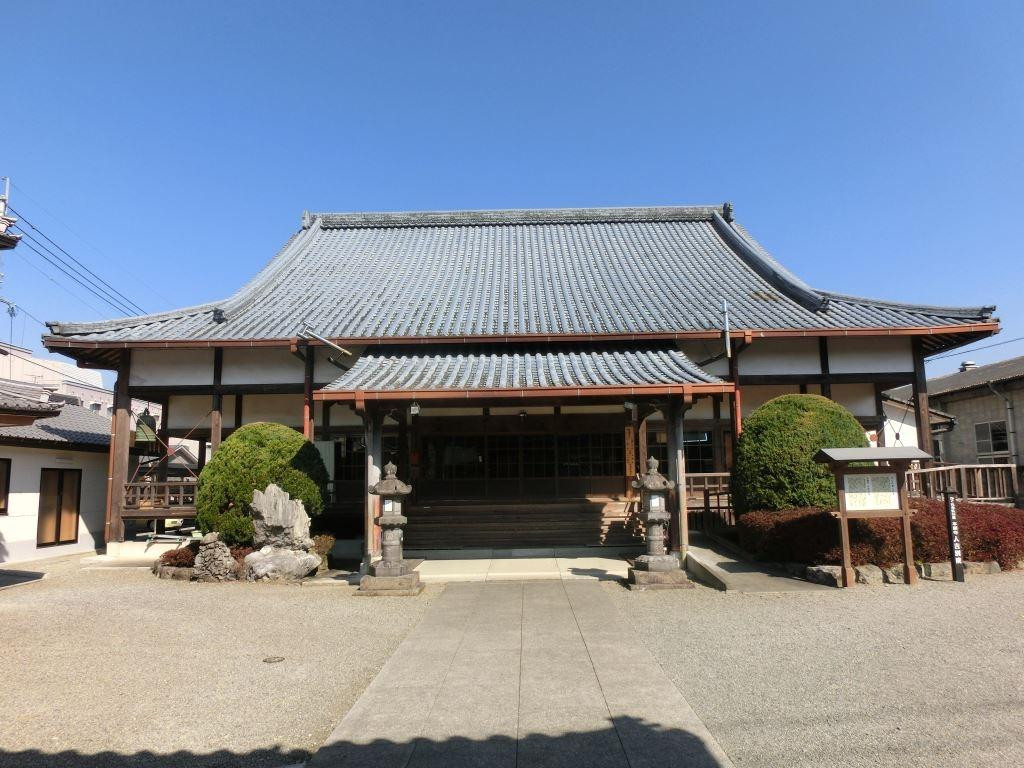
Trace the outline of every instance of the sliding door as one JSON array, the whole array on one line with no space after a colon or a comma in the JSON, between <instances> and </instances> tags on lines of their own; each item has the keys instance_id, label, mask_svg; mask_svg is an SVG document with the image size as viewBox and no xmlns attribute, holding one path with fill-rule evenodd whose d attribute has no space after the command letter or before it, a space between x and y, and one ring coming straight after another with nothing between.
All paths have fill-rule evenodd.
<instances>
[{"instance_id":1,"label":"sliding door","mask_svg":"<svg viewBox=\"0 0 1024 768\"><path fill-rule=\"evenodd\" d=\"M73 543L78 540L79 509L81 485L81 470L73 469L45 469L41 471L37 533L37 546L46 546Z\"/></svg>"}]
</instances>

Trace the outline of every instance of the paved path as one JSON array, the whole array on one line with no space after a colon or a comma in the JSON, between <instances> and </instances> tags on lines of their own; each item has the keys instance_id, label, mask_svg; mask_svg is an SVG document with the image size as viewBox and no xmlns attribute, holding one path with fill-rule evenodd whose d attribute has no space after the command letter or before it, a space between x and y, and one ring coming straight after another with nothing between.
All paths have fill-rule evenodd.
<instances>
[{"instance_id":1,"label":"paved path","mask_svg":"<svg viewBox=\"0 0 1024 768\"><path fill-rule=\"evenodd\" d=\"M598 583L581 581L475 582L449 585L417 627L407 637L309 764L310 768L366 766L377 768L487 766L620 768L647 766L733 766L730 761L646 648L636 639Z\"/></svg>"},{"instance_id":2,"label":"paved path","mask_svg":"<svg viewBox=\"0 0 1024 768\"><path fill-rule=\"evenodd\" d=\"M764 564L743 560L732 554L728 549L709 538L697 535L690 540L687 568L695 578L716 588L732 592L763 593L829 591L832 587L816 584L773 570Z\"/></svg>"}]
</instances>

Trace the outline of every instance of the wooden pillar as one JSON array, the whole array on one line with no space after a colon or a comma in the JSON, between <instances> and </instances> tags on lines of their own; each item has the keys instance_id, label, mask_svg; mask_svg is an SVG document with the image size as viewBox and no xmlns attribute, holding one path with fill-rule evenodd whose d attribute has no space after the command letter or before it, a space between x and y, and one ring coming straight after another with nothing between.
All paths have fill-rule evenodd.
<instances>
[{"instance_id":1,"label":"wooden pillar","mask_svg":"<svg viewBox=\"0 0 1024 768\"><path fill-rule=\"evenodd\" d=\"M933 436L930 421L930 413L925 366L925 357L923 347L919 339L915 338L913 344L914 375L912 385L915 413L917 424L918 446L927 453L931 454L933 450ZM922 461L922 465L930 465L931 462Z\"/></svg>"},{"instance_id":2,"label":"wooden pillar","mask_svg":"<svg viewBox=\"0 0 1024 768\"><path fill-rule=\"evenodd\" d=\"M648 436L648 421L646 417L639 422L638 435L638 451L637 453L641 472L645 470L647 461L650 456Z\"/></svg>"},{"instance_id":3,"label":"wooden pillar","mask_svg":"<svg viewBox=\"0 0 1024 768\"><path fill-rule=\"evenodd\" d=\"M169 396L161 401L161 412L160 425L157 433L158 451L160 451L162 458L158 464L157 477L158 481L166 481L168 477L169 465L173 457L173 451L170 446L169 425Z\"/></svg>"},{"instance_id":4,"label":"wooden pillar","mask_svg":"<svg viewBox=\"0 0 1024 768\"><path fill-rule=\"evenodd\" d=\"M236 393L234 399L234 413L233 430L237 430L243 423L243 395L240 393Z\"/></svg>"},{"instance_id":5,"label":"wooden pillar","mask_svg":"<svg viewBox=\"0 0 1024 768\"><path fill-rule=\"evenodd\" d=\"M724 436L722 426L722 395L712 395L713 421L712 437L713 443L713 470L716 472L725 472L725 453Z\"/></svg>"},{"instance_id":6,"label":"wooden pillar","mask_svg":"<svg viewBox=\"0 0 1024 768\"><path fill-rule=\"evenodd\" d=\"M676 484L676 500L671 529L671 550L685 556L688 549L689 538L688 533L688 512L686 486L685 435L684 420L685 414L693 405L692 395L685 395L680 399L676 399L670 407L671 415L666 414L668 434L670 472L669 477Z\"/></svg>"},{"instance_id":7,"label":"wooden pillar","mask_svg":"<svg viewBox=\"0 0 1024 768\"><path fill-rule=\"evenodd\" d=\"M303 433L306 439L312 441L315 433L314 419L313 382L315 358L315 349L307 344L305 348L304 369L304 394L303 417Z\"/></svg>"},{"instance_id":8,"label":"wooden pillar","mask_svg":"<svg viewBox=\"0 0 1024 768\"><path fill-rule=\"evenodd\" d=\"M827 336L819 337L819 354L822 379L821 385L821 395L831 399L831 379Z\"/></svg>"},{"instance_id":9,"label":"wooden pillar","mask_svg":"<svg viewBox=\"0 0 1024 768\"><path fill-rule=\"evenodd\" d=\"M730 413L732 425L733 437L734 442L742 432L742 407L741 392L739 382L739 370L738 357L740 349L737 344L730 342L732 345L732 354L729 360L729 378L733 383L735 387L733 394L731 396Z\"/></svg>"},{"instance_id":10,"label":"wooden pillar","mask_svg":"<svg viewBox=\"0 0 1024 768\"><path fill-rule=\"evenodd\" d=\"M131 432L131 398L129 392L129 385L131 354L130 350L121 350L113 401L114 410L110 446L107 504L105 522L105 543L124 541L124 530L122 516L125 493L125 485L128 480L129 455Z\"/></svg>"},{"instance_id":11,"label":"wooden pillar","mask_svg":"<svg viewBox=\"0 0 1024 768\"><path fill-rule=\"evenodd\" d=\"M365 480L364 525L364 557L363 566L366 571L380 553L380 530L377 522L380 497L369 492L369 487L378 482L381 476L381 455L383 423L383 414L376 410L368 410L363 413L366 466Z\"/></svg>"},{"instance_id":12,"label":"wooden pillar","mask_svg":"<svg viewBox=\"0 0 1024 768\"><path fill-rule=\"evenodd\" d=\"M403 406L397 411L398 431L398 454L399 478L409 478L409 463L408 408Z\"/></svg>"},{"instance_id":13,"label":"wooden pillar","mask_svg":"<svg viewBox=\"0 0 1024 768\"><path fill-rule=\"evenodd\" d=\"M637 474L636 438L635 416L635 410L631 409L626 412L626 417L624 429L624 463L626 498L631 499L637 496L632 486L632 482Z\"/></svg>"},{"instance_id":14,"label":"wooden pillar","mask_svg":"<svg viewBox=\"0 0 1024 768\"><path fill-rule=\"evenodd\" d=\"M223 348L215 348L214 353L214 362L213 383L214 393L212 399L211 419L210 428L211 432L210 441L210 451L211 455L215 453L219 447L222 437L222 413L223 397L220 390L222 376Z\"/></svg>"},{"instance_id":15,"label":"wooden pillar","mask_svg":"<svg viewBox=\"0 0 1024 768\"><path fill-rule=\"evenodd\" d=\"M205 438L201 438L198 442L197 469L200 473L206 464L207 456L207 442Z\"/></svg>"}]
</instances>

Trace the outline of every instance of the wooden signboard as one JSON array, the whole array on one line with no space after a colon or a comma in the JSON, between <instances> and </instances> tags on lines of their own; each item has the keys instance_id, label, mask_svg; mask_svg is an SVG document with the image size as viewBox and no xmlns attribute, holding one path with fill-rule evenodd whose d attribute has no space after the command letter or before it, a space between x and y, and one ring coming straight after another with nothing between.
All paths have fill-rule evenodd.
<instances>
[{"instance_id":1,"label":"wooden signboard","mask_svg":"<svg viewBox=\"0 0 1024 768\"><path fill-rule=\"evenodd\" d=\"M842 553L842 583L845 588L856 583L850 549L849 520L869 518L901 518L904 561L904 582L909 585L917 584L917 574L914 564L910 522L911 514L906 478L906 472L912 461L931 459L928 454L915 448L859 448L855 449L822 449L815 457L816 461L829 464L835 477L838 500L838 510L835 514L839 522Z\"/></svg>"}]
</instances>

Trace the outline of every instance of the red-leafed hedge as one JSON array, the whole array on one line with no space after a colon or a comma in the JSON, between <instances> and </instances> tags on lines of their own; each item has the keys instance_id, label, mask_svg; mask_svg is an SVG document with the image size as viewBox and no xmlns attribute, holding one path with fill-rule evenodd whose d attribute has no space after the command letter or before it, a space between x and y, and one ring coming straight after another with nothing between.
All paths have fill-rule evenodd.
<instances>
[{"instance_id":1,"label":"red-leafed hedge","mask_svg":"<svg viewBox=\"0 0 1024 768\"><path fill-rule=\"evenodd\" d=\"M840 564L841 558L838 523L829 513L818 509L762 511L748 513L739 519L738 526L741 546L760 559L781 562L787 561L814 564ZM957 508L964 559L978 561L998 561L1002 569L1016 568L1024 559L1024 510L989 504L960 503ZM886 566L902 562L902 545L899 520L895 519L850 520L851 554L854 565L871 564ZM949 546L943 502L920 499L912 502L915 511L911 524L915 559L921 562L939 562L949 559Z\"/></svg>"},{"instance_id":2,"label":"red-leafed hedge","mask_svg":"<svg viewBox=\"0 0 1024 768\"><path fill-rule=\"evenodd\" d=\"M187 546L167 551L160 555L160 562L164 565L175 567L183 567L190 568L194 566L198 547L196 543L192 543Z\"/></svg>"}]
</instances>

